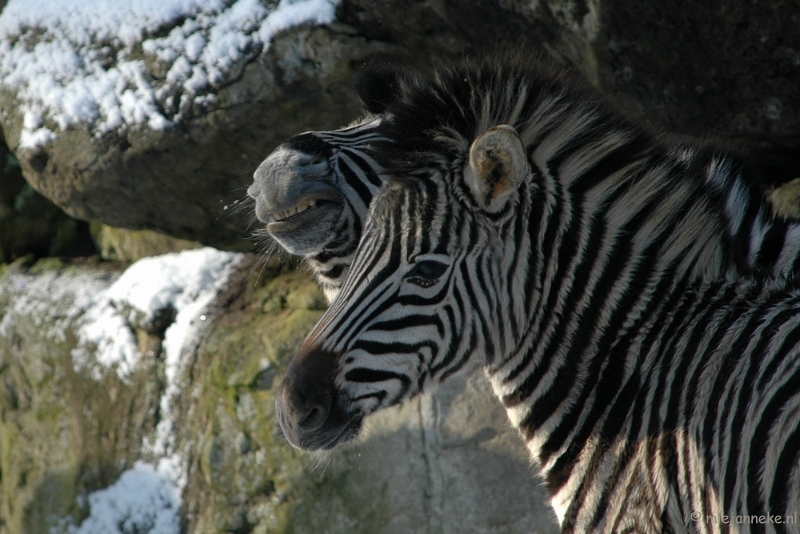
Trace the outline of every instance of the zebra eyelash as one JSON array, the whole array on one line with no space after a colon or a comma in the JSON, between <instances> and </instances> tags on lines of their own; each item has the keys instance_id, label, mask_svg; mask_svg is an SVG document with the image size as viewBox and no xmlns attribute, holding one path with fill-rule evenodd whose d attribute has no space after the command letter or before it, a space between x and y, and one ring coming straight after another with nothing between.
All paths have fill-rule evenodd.
<instances>
[{"instance_id":1,"label":"zebra eyelash","mask_svg":"<svg viewBox=\"0 0 800 534\"><path fill-rule=\"evenodd\" d=\"M433 260L423 260L417 262L414 267L403 277L409 282L424 288L430 287L436 284L441 277L446 271L449 266L447 264Z\"/></svg>"}]
</instances>

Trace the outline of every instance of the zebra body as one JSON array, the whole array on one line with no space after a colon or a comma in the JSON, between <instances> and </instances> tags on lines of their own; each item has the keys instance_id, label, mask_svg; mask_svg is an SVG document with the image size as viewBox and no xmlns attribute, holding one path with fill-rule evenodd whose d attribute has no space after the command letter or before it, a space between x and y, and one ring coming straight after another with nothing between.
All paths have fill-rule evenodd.
<instances>
[{"instance_id":1,"label":"zebra body","mask_svg":"<svg viewBox=\"0 0 800 534\"><path fill-rule=\"evenodd\" d=\"M800 532L797 524L726 524L708 517L789 517L800 512L800 292L780 280L736 280L759 255L730 252L731 239L748 223L750 236L760 234L757 203L734 203L715 178L731 174L707 172L703 181L658 147L641 141L599 103L570 92L558 79L527 66L487 63L440 72L436 78L394 84L379 132L389 140L379 148L387 177L371 204L360 241L342 289L287 369L276 399L277 416L290 443L305 449L329 449L358 435L364 416L402 402L477 364L482 365L540 470L564 532ZM795 259L782 247L771 266L789 265ZM587 147L578 142L597 127L605 132Z\"/></svg>"}]
</instances>

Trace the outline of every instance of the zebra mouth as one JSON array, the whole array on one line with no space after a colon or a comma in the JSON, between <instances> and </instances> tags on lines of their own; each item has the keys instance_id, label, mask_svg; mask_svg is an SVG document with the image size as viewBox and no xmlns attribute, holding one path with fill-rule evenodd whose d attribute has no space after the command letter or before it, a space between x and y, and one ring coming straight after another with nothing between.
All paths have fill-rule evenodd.
<instances>
[{"instance_id":1,"label":"zebra mouth","mask_svg":"<svg viewBox=\"0 0 800 534\"><path fill-rule=\"evenodd\" d=\"M296 216L309 210L317 209L317 199L305 199L297 205L286 210L279 211L270 215L269 222L278 222L286 220Z\"/></svg>"},{"instance_id":2,"label":"zebra mouth","mask_svg":"<svg viewBox=\"0 0 800 534\"><path fill-rule=\"evenodd\" d=\"M352 441L360 435L364 415L356 415L349 417L339 415L335 409L331 416L321 428L310 431L306 431L301 428L286 424L285 421L279 420L285 436L292 445L305 451L330 450L348 442Z\"/></svg>"},{"instance_id":3,"label":"zebra mouth","mask_svg":"<svg viewBox=\"0 0 800 534\"><path fill-rule=\"evenodd\" d=\"M343 208L343 203L334 199L321 198L315 195L314 197L307 196L303 200L291 207L286 209L275 210L262 220L266 220L266 229L287 251L293 254L309 254L318 253L331 238L336 222L342 214Z\"/></svg>"},{"instance_id":4,"label":"zebra mouth","mask_svg":"<svg viewBox=\"0 0 800 534\"><path fill-rule=\"evenodd\" d=\"M349 421L339 434L326 444L319 448L323 450L329 450L355 439L360 433L363 418L359 416Z\"/></svg>"}]
</instances>

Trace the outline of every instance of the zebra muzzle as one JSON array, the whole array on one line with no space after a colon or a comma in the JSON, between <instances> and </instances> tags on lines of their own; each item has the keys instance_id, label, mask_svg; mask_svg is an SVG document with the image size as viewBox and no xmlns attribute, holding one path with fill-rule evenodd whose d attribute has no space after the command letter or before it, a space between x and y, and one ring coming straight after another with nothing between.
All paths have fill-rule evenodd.
<instances>
[{"instance_id":1,"label":"zebra muzzle","mask_svg":"<svg viewBox=\"0 0 800 534\"><path fill-rule=\"evenodd\" d=\"M301 350L291 362L277 392L276 401L276 414L282 430L288 441L295 447L305 450L330 449L357 436L361 426L361 416L347 413L347 401L336 390L334 382L338 359L338 354L312 348L308 350Z\"/></svg>"}]
</instances>

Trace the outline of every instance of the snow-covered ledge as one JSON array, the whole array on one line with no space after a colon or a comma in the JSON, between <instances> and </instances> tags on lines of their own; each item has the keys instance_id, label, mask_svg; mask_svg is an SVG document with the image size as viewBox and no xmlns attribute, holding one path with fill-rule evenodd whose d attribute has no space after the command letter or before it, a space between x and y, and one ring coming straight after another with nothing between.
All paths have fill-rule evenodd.
<instances>
[{"instance_id":1,"label":"snow-covered ledge","mask_svg":"<svg viewBox=\"0 0 800 534\"><path fill-rule=\"evenodd\" d=\"M258 0L145 0L112 3L102 0L10 0L0 18L0 84L16 92L24 117L18 148L30 149L46 145L62 131L77 124L84 124L97 137L145 125L154 130L168 129L180 123L194 105L208 106L216 99L214 91L240 75L244 63L267 48L277 32L304 23L326 24L334 20L336 0L285 0L263 3Z\"/></svg>"}]
</instances>

